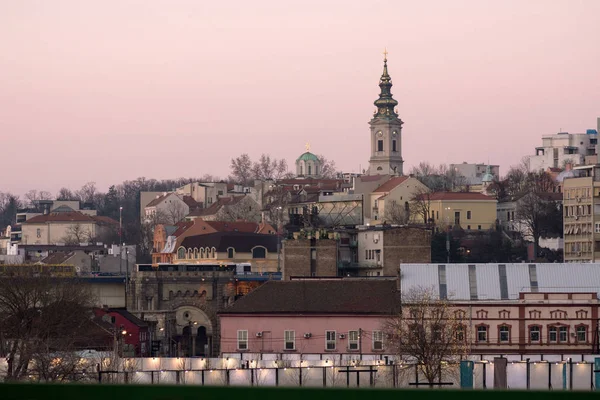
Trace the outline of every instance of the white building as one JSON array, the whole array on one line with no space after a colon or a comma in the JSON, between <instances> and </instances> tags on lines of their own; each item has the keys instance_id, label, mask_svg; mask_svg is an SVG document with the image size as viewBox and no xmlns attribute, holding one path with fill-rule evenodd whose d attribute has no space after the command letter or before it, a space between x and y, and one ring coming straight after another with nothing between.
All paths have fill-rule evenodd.
<instances>
[{"instance_id":1,"label":"white building","mask_svg":"<svg viewBox=\"0 0 600 400\"><path fill-rule=\"evenodd\" d=\"M479 185L483 183L483 177L486 173L487 168L489 164L479 163L470 163L464 162L461 164L450 164L450 169L461 175L465 178L467 185ZM499 165L489 165L491 168L491 173L495 179L500 177Z\"/></svg>"},{"instance_id":2,"label":"white building","mask_svg":"<svg viewBox=\"0 0 600 400\"><path fill-rule=\"evenodd\" d=\"M530 171L548 170L546 168L562 168L567 164L580 165L585 163L585 156L592 156L597 154L597 148L598 134L596 129L588 129L586 133L581 133L571 134L567 132L562 132L552 135L544 135L542 138L542 146L536 148L536 154L528 157Z\"/></svg>"}]
</instances>

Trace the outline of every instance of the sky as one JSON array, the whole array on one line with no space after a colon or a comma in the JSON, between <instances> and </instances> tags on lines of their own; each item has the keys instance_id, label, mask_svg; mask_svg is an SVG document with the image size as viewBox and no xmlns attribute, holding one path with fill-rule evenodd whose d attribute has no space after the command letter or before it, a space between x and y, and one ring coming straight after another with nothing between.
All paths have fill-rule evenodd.
<instances>
[{"instance_id":1,"label":"sky","mask_svg":"<svg viewBox=\"0 0 600 400\"><path fill-rule=\"evenodd\" d=\"M254 159L264 153L287 160L290 168L309 142L313 152L334 160L341 171L356 172L367 167L369 155L369 123L378 94L384 47L388 52L388 65L403 127L402 145L406 171L423 160L433 163L488 162L501 165L501 174L541 144L541 136L562 131L576 133L595 128L600 113L600 0L452 0L329 1L325 0L280 1L126 0L83 1L79 0L0 0L0 179L0 191L22 194L31 189L55 191L64 186L76 189L91 180L103 191L110 185L142 176L157 179L207 175L228 176L230 159L246 152Z\"/></svg>"}]
</instances>

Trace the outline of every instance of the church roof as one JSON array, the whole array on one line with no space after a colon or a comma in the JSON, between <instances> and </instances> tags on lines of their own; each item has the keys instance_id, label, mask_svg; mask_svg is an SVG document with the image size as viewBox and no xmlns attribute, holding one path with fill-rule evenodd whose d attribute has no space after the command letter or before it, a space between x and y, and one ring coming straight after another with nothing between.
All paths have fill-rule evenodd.
<instances>
[{"instance_id":1,"label":"church roof","mask_svg":"<svg viewBox=\"0 0 600 400\"><path fill-rule=\"evenodd\" d=\"M297 161L319 161L319 158L315 155L313 153L306 151L308 152L303 153L300 157L298 157Z\"/></svg>"},{"instance_id":2,"label":"church roof","mask_svg":"<svg viewBox=\"0 0 600 400\"><path fill-rule=\"evenodd\" d=\"M373 191L375 193L382 193L389 192L401 184L409 178L405 176L401 176L399 177L394 177L390 179Z\"/></svg>"}]
</instances>

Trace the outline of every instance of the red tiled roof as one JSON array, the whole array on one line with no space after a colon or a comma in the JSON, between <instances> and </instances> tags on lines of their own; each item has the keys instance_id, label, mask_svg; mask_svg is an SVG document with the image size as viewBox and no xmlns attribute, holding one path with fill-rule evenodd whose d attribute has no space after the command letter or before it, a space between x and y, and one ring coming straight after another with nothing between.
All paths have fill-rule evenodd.
<instances>
[{"instance_id":1,"label":"red tiled roof","mask_svg":"<svg viewBox=\"0 0 600 400\"><path fill-rule=\"evenodd\" d=\"M174 225L178 228L173 232L171 236L177 237L179 236L192 226L195 223L192 221L183 221L178 223Z\"/></svg>"},{"instance_id":2,"label":"red tiled roof","mask_svg":"<svg viewBox=\"0 0 600 400\"><path fill-rule=\"evenodd\" d=\"M45 214L36 216L27 220L22 224L33 224L37 223L58 222L92 222L95 220L90 216L80 212L74 211L72 212L62 212Z\"/></svg>"},{"instance_id":3,"label":"red tiled roof","mask_svg":"<svg viewBox=\"0 0 600 400\"><path fill-rule=\"evenodd\" d=\"M234 222L216 221L205 221L205 223L209 225L218 232L241 232L254 233L258 231L259 227L259 223L238 221Z\"/></svg>"},{"instance_id":4,"label":"red tiled roof","mask_svg":"<svg viewBox=\"0 0 600 400\"><path fill-rule=\"evenodd\" d=\"M199 203L190 196L188 196L184 195L182 199L187 206L191 209L195 209L201 207L201 204Z\"/></svg>"},{"instance_id":5,"label":"red tiled roof","mask_svg":"<svg viewBox=\"0 0 600 400\"><path fill-rule=\"evenodd\" d=\"M432 193L426 194L419 196L422 198L427 198L432 201L437 200L446 200L450 201L455 200L478 200L497 201L493 197L487 196L483 194L475 192L436 192Z\"/></svg>"},{"instance_id":6,"label":"red tiled roof","mask_svg":"<svg viewBox=\"0 0 600 400\"><path fill-rule=\"evenodd\" d=\"M382 193L389 192L408 179L408 177L404 176L398 176L400 177L395 177L390 179L373 191L375 193Z\"/></svg>"},{"instance_id":7,"label":"red tiled roof","mask_svg":"<svg viewBox=\"0 0 600 400\"><path fill-rule=\"evenodd\" d=\"M232 197L225 197L219 198L217 202L213 204L209 207L204 209L199 209L189 214L189 216L199 216L214 215L219 211L222 206L227 205L232 205L236 204L246 196L234 196Z\"/></svg>"},{"instance_id":8,"label":"red tiled roof","mask_svg":"<svg viewBox=\"0 0 600 400\"><path fill-rule=\"evenodd\" d=\"M312 178L296 179L283 179L276 182L277 185L307 185L332 184L342 184L346 182L342 179L324 179Z\"/></svg>"},{"instance_id":9,"label":"red tiled roof","mask_svg":"<svg viewBox=\"0 0 600 400\"><path fill-rule=\"evenodd\" d=\"M106 216L92 216L92 218L98 222L103 223L115 225L118 225L118 221Z\"/></svg>"}]
</instances>

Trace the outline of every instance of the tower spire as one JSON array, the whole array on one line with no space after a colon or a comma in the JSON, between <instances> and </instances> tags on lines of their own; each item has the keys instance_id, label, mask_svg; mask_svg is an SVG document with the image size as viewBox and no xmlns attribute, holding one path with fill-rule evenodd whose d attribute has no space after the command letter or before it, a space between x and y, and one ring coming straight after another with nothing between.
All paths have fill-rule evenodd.
<instances>
[{"instance_id":1,"label":"tower spire","mask_svg":"<svg viewBox=\"0 0 600 400\"><path fill-rule=\"evenodd\" d=\"M397 118L398 116L394 110L398 103L393 97L391 91L392 84L391 79L388 73L387 64L387 57L388 53L386 48L384 48L384 62L383 71L379 82L380 90L379 98L374 103L377 108L374 117Z\"/></svg>"}]
</instances>

